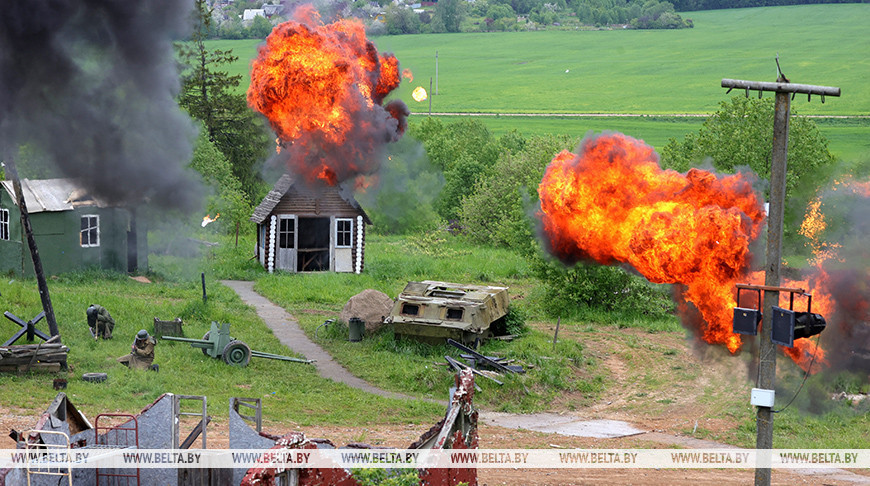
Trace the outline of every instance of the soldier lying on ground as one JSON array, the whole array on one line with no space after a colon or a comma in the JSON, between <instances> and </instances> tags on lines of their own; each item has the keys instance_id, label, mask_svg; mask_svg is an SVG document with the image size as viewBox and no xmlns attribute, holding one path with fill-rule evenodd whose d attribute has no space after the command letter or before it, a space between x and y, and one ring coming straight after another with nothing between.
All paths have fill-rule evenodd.
<instances>
[{"instance_id":1,"label":"soldier lying on ground","mask_svg":"<svg viewBox=\"0 0 870 486\"><path fill-rule=\"evenodd\" d=\"M158 371L158 365L152 364L155 356L155 352L156 340L143 329L138 332L130 353L117 359L117 361L131 368L151 370Z\"/></svg>"},{"instance_id":2,"label":"soldier lying on ground","mask_svg":"<svg viewBox=\"0 0 870 486\"><path fill-rule=\"evenodd\" d=\"M88 325L92 335L96 341L100 336L104 339L111 339L115 322L109 313L107 309L99 305L90 304L86 312Z\"/></svg>"}]
</instances>

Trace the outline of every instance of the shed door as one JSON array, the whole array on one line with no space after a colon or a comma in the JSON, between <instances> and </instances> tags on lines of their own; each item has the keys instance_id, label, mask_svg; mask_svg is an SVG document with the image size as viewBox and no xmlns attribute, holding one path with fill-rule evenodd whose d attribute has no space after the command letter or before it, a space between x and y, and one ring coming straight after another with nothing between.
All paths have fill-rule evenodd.
<instances>
[{"instance_id":1,"label":"shed door","mask_svg":"<svg viewBox=\"0 0 870 486\"><path fill-rule=\"evenodd\" d=\"M276 260L276 268L293 272L296 267L296 254L297 242L296 219L294 215L280 215L278 220L277 237L278 242Z\"/></svg>"},{"instance_id":2,"label":"shed door","mask_svg":"<svg viewBox=\"0 0 870 486\"><path fill-rule=\"evenodd\" d=\"M353 272L353 241L354 231L353 220L348 218L335 218L334 240L334 270L337 272Z\"/></svg>"}]
</instances>

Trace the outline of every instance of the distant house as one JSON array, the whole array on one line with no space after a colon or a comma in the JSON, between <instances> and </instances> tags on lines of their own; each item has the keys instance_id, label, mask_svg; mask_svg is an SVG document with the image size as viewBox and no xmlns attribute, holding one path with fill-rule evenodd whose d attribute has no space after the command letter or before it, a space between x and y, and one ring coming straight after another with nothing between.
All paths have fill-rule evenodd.
<instances>
[{"instance_id":1,"label":"distant house","mask_svg":"<svg viewBox=\"0 0 870 486\"><path fill-rule=\"evenodd\" d=\"M295 183L289 175L285 173L277 182L271 191L255 210L250 220L257 224L257 236L256 255L260 262L268 271L281 270L292 272L306 272L325 271L361 273L364 267L365 225L371 223L370 219L352 196L336 185L313 191Z\"/></svg>"},{"instance_id":2,"label":"distant house","mask_svg":"<svg viewBox=\"0 0 870 486\"><path fill-rule=\"evenodd\" d=\"M132 272L140 268L147 268L147 245L146 232L127 209L107 205L83 191L73 181L66 179L31 180L22 179L21 184L34 236L45 273L51 275L95 266L125 272ZM20 222L20 214L12 181L0 181L0 273L33 276L33 267L28 244Z\"/></svg>"},{"instance_id":3,"label":"distant house","mask_svg":"<svg viewBox=\"0 0 870 486\"><path fill-rule=\"evenodd\" d=\"M244 22L249 22L254 20L256 16L266 17L266 13L264 9L246 9L243 11L242 20Z\"/></svg>"},{"instance_id":4,"label":"distant house","mask_svg":"<svg viewBox=\"0 0 870 486\"><path fill-rule=\"evenodd\" d=\"M280 4L275 5L273 4L264 4L263 9L266 17L269 18L276 15L280 15L284 9L284 5Z\"/></svg>"}]
</instances>

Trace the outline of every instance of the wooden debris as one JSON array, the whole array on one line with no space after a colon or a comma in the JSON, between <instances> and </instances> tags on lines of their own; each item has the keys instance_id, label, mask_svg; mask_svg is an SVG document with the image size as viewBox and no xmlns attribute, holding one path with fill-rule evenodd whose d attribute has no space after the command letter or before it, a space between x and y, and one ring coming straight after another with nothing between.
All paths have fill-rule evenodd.
<instances>
[{"instance_id":1,"label":"wooden debris","mask_svg":"<svg viewBox=\"0 0 870 486\"><path fill-rule=\"evenodd\" d=\"M61 343L53 342L57 340L56 336L44 343L25 345L16 345L0 347L0 371L12 371L23 372L31 369L36 370L56 372L61 370L62 363L66 363L69 348Z\"/></svg>"},{"instance_id":2,"label":"wooden debris","mask_svg":"<svg viewBox=\"0 0 870 486\"><path fill-rule=\"evenodd\" d=\"M481 376L490 380L494 382L499 385L503 385L504 383L482 372L470 367L469 366L457 361L449 356L445 356L446 361L457 370L463 369L470 369L474 375Z\"/></svg>"}]
</instances>

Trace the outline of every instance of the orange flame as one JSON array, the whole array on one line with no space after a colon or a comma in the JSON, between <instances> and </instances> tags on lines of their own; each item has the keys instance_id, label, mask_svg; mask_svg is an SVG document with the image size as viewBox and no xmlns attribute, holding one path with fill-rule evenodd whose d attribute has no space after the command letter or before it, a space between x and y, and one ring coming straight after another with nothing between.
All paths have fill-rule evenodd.
<instances>
[{"instance_id":1,"label":"orange flame","mask_svg":"<svg viewBox=\"0 0 870 486\"><path fill-rule=\"evenodd\" d=\"M564 260L591 259L604 264L617 262L628 263L652 282L682 284L683 298L696 306L705 322L696 331L706 342L725 345L730 352L736 353L741 345L740 336L731 332L732 309L735 305L735 284L744 277L750 261L749 242L758 236L765 213L749 181L742 175L720 176L694 168L686 174L660 169L655 151L643 142L621 134L610 134L584 140L578 155L565 151L557 155L550 164L539 187L543 227L552 252Z\"/></svg>"},{"instance_id":2,"label":"orange flame","mask_svg":"<svg viewBox=\"0 0 870 486\"><path fill-rule=\"evenodd\" d=\"M201 225L203 227L204 227L218 219L220 217L220 213L217 213L215 217L211 219L210 215L206 215L203 219Z\"/></svg>"},{"instance_id":3,"label":"orange flame","mask_svg":"<svg viewBox=\"0 0 870 486\"><path fill-rule=\"evenodd\" d=\"M829 226L825 213L825 199L820 192L809 204L799 232L806 238L814 256L811 261L810 278L798 281L786 280L784 285L808 289L812 296L812 312L824 315L829 323L826 335L834 334L833 339L839 339L838 335L845 336L846 341L860 348L862 343L854 341L853 333L856 326L865 326L870 316L870 289L866 288L869 279L868 269L849 265L840 265L846 261L841 253L846 249L841 243L824 241L825 233ZM784 352L806 371L815 352L814 371L830 364L825 351L807 339L796 340L793 348L782 348ZM870 181L859 181L848 175L833 182L825 192L829 195L864 198L870 198ZM847 355L853 353L839 348L832 359L840 359L837 353ZM788 302L782 301L780 305L787 308ZM834 273L828 270L827 266L831 267ZM839 288L838 295L834 293Z\"/></svg>"},{"instance_id":4,"label":"orange flame","mask_svg":"<svg viewBox=\"0 0 870 486\"><path fill-rule=\"evenodd\" d=\"M407 82L412 82L413 80L413 74L411 70L406 68L407 69L403 69L402 74L403 77L409 81Z\"/></svg>"},{"instance_id":5,"label":"orange flame","mask_svg":"<svg viewBox=\"0 0 870 486\"><path fill-rule=\"evenodd\" d=\"M695 306L703 321L696 326L683 305L683 323L710 344L721 344L734 354L741 348L740 336L731 333L732 309L735 305L735 285L738 281L760 284L764 282L764 272L748 272L750 242L758 236L765 215L748 181L742 175L718 176L695 168L684 174L660 169L654 149L621 133L584 140L579 156L566 151L557 155L549 166L539 187L542 223L552 253L569 262L586 257L605 264L617 262L629 264L653 282L677 284L678 298ZM825 214L826 202L863 216L870 200L870 181L860 182L846 176L810 203L801 229L816 257L804 279L783 279L781 286L802 289L813 296L811 310L805 296L795 296L793 310L822 314L829 324L819 347L812 339L796 339L793 347L780 349L808 373L833 366L866 372L864 353L870 334L870 271L855 258L870 258L864 244L869 226L865 217L856 219L858 225L846 224L848 247L823 240L829 227ZM789 294L781 291L779 306L792 309ZM834 193L865 200L826 199Z\"/></svg>"},{"instance_id":6,"label":"orange flame","mask_svg":"<svg viewBox=\"0 0 870 486\"><path fill-rule=\"evenodd\" d=\"M334 184L377 169L374 154L383 143L396 140L402 133L407 110L401 102L393 102L381 108L384 98L400 84L398 60L392 55L378 53L376 47L366 39L363 23L355 20L341 20L324 26L312 5L304 5L296 10L296 19L277 25L259 49L257 58L252 62L251 81L247 94L248 104L265 116L281 142L279 152L285 155L294 172L303 175L307 181L326 180Z\"/></svg>"}]
</instances>

